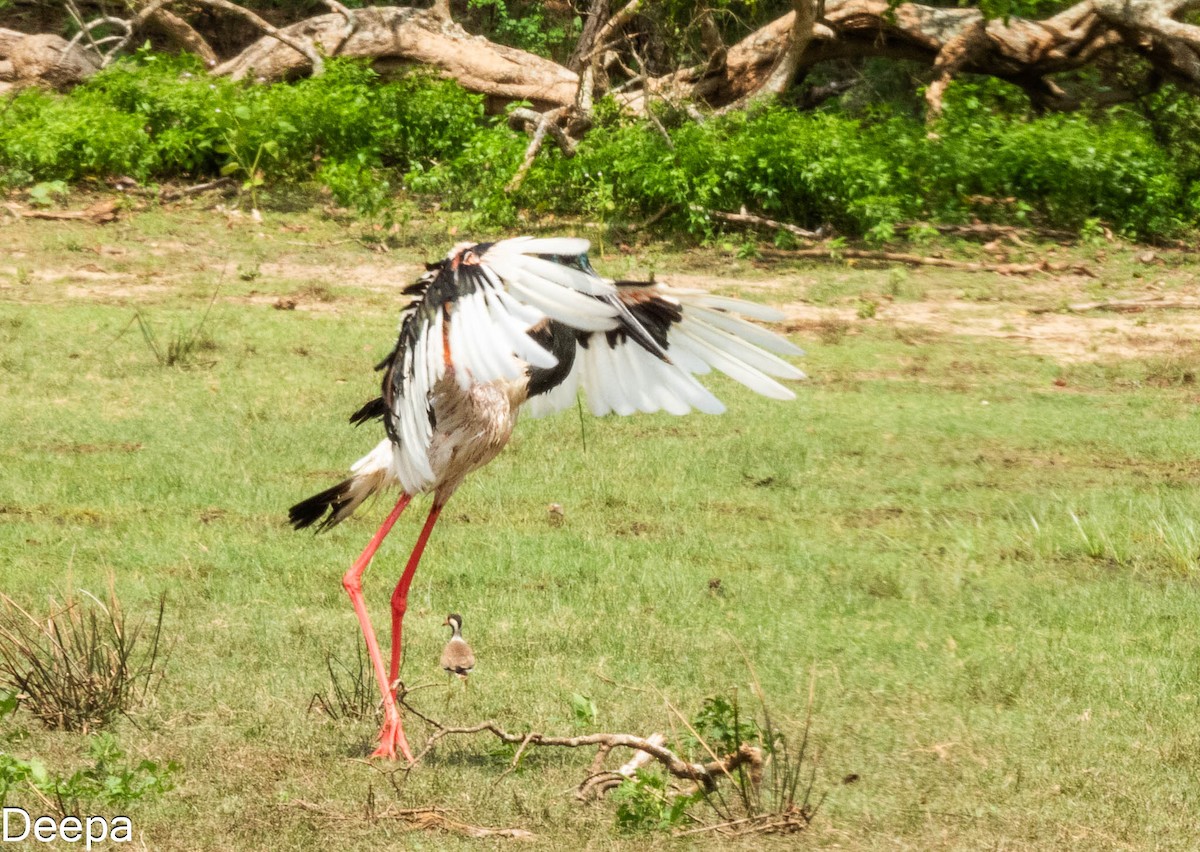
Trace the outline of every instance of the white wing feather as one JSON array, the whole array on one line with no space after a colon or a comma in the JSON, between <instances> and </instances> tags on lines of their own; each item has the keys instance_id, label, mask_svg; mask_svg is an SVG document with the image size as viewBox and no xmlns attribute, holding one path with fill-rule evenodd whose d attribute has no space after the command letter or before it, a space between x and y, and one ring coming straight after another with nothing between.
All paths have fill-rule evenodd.
<instances>
[{"instance_id":1,"label":"white wing feather","mask_svg":"<svg viewBox=\"0 0 1200 852\"><path fill-rule=\"evenodd\" d=\"M679 307L682 318L667 328L667 363L625 335L610 345L606 335L592 333L585 348L579 348L572 373L559 389L529 402L538 417L569 406L575 400L577 383L585 392L589 409L595 414L667 411L678 416L696 410L717 415L725 410L723 404L694 377L717 369L755 391L775 399L794 399L794 393L774 379L800 380L804 373L777 355L797 355L803 352L784 338L747 321L731 312L766 320L783 319L773 308L698 291L678 290L657 286L650 291Z\"/></svg>"}]
</instances>

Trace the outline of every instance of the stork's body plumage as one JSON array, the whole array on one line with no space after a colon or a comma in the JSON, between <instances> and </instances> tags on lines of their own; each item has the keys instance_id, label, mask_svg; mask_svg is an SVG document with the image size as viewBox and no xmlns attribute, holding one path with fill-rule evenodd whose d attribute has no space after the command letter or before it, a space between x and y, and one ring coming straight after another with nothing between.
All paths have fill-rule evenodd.
<instances>
[{"instance_id":1,"label":"stork's body plumage","mask_svg":"<svg viewBox=\"0 0 1200 852\"><path fill-rule=\"evenodd\" d=\"M593 413L723 411L723 405L693 376L715 368L760 393L783 400L795 395L775 379L800 379L804 374L778 356L803 354L789 342L738 317L778 320L778 313L754 304L693 291L675 291L652 283L608 281L591 270L585 240L518 238L492 244L460 244L404 292L416 297L403 312L398 343L378 368L384 371L381 395L350 417L353 423L382 418L388 436L351 468L351 478L292 507L289 518L295 527L329 528L351 514L370 495L393 486L403 492L395 507L343 580L361 624L383 697L386 717L377 756L395 757L396 749L411 760L393 695L401 656L401 628L412 577L440 510L469 473L490 462L508 443L522 407L537 417L572 405L582 390ZM362 596L361 576L381 542L413 496L432 492L432 508L392 598L391 668L385 671Z\"/></svg>"}]
</instances>

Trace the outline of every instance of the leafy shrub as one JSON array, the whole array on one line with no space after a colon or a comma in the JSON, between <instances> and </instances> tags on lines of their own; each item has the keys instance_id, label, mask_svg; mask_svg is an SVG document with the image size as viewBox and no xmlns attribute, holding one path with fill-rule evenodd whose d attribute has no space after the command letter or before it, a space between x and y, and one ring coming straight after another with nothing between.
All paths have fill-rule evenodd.
<instances>
[{"instance_id":1,"label":"leafy shrub","mask_svg":"<svg viewBox=\"0 0 1200 852\"><path fill-rule=\"evenodd\" d=\"M676 789L659 770L639 769L634 776L623 781L612 796L617 803L616 824L623 832L679 830L685 823L699 825L691 831L711 831L732 836L765 833L793 833L806 829L823 801L823 796L814 802L816 768L807 755L809 729L807 720L798 743L776 727L755 683L759 712L747 714L740 709L737 693L708 698L691 723L682 743L690 760L706 761L748 751L758 753L759 760L749 766L744 762L726 772L727 792L697 784L690 789ZM716 822L706 821L703 811L710 811Z\"/></svg>"},{"instance_id":2,"label":"leafy shrub","mask_svg":"<svg viewBox=\"0 0 1200 852\"><path fill-rule=\"evenodd\" d=\"M68 100L28 88L11 99L0 127L0 166L10 173L9 182L29 182L59 180L74 182L86 177L127 174L139 177L147 174L153 161L153 155L148 146L140 117L88 99Z\"/></svg>"},{"instance_id":3,"label":"leafy shrub","mask_svg":"<svg viewBox=\"0 0 1200 852\"><path fill-rule=\"evenodd\" d=\"M973 97L948 97L947 112L937 128L940 138L923 147L927 156L913 162L918 180L931 187L953 187L959 198L973 196L1014 197L1048 224L1079 229L1090 217L1103 220L1136 237L1175 233L1195 222L1195 211L1183 211L1185 193L1177 165L1154 139L1143 118L1117 109L1096 120L1081 114L1054 114L1030 119L995 113ZM943 211L955 208L956 199L944 194L937 202Z\"/></svg>"},{"instance_id":4,"label":"leafy shrub","mask_svg":"<svg viewBox=\"0 0 1200 852\"><path fill-rule=\"evenodd\" d=\"M0 182L11 187L127 174L140 180L237 174L253 197L260 185L317 181L329 188L339 203L371 216L390 215L396 189L437 196L492 228L512 227L523 213L558 213L617 223L657 217L662 227L709 239L720 226L705 211L747 209L811 228L829 223L846 236L888 239L902 220L966 221L972 217L1079 229L1094 221L1140 239L1175 235L1200 223L1200 107L1195 98L1168 88L1145 101L1141 113L1119 108L1101 114L1035 115L1019 89L996 81L957 81L947 90L944 113L932 129L906 104L831 105L807 114L781 105L709 118L700 124L657 104L670 140L652 123L624 118L611 100L599 103L597 124L570 159L547 144L517 194L505 191L529 141L497 119L485 119L482 98L419 71L386 83L366 65L332 59L322 77L263 87L208 77L194 60L141 53L93 77L64 97L29 90L7 100L0 129ZM473 11L519 19L501 0L478 0Z\"/></svg>"},{"instance_id":5,"label":"leafy shrub","mask_svg":"<svg viewBox=\"0 0 1200 852\"><path fill-rule=\"evenodd\" d=\"M124 762L125 754L111 735L99 734L89 738L87 747L90 764L69 775L53 776L39 758L21 759L0 750L0 807L5 804L10 793L27 786L38 793L40 798L53 804L62 815L79 815L96 812L97 806L120 807L144 798L172 790L178 766L173 761L162 764L143 759L134 766Z\"/></svg>"},{"instance_id":6,"label":"leafy shrub","mask_svg":"<svg viewBox=\"0 0 1200 852\"><path fill-rule=\"evenodd\" d=\"M612 793L612 800L617 803L616 814L616 826L624 832L669 831L681 825L688 816L688 809L704 799L704 792L698 791L687 794L675 794L668 789L666 780L661 773L639 770L634 777L626 780Z\"/></svg>"},{"instance_id":7,"label":"leafy shrub","mask_svg":"<svg viewBox=\"0 0 1200 852\"><path fill-rule=\"evenodd\" d=\"M249 181L262 182L327 178L342 201L376 211L388 189L378 170L420 171L467 145L481 129L482 99L453 84L416 72L386 84L367 66L346 61L330 60L325 75L291 84L256 86L207 76L193 58L171 58L141 53L92 77L65 97L29 90L9 100L0 130L0 168L10 186L55 179L70 181L126 174L140 180L186 176L207 177L235 173Z\"/></svg>"}]
</instances>

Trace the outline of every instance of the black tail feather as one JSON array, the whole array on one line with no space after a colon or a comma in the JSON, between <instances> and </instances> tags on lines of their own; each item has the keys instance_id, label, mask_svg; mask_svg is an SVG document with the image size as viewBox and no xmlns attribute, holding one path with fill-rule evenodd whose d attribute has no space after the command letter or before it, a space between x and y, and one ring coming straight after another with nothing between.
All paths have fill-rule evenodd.
<instances>
[{"instance_id":1,"label":"black tail feather","mask_svg":"<svg viewBox=\"0 0 1200 852\"><path fill-rule=\"evenodd\" d=\"M294 529L304 529L320 521L328 510L329 515L317 527L315 531L320 532L335 525L342 519L338 517L338 513L350 500L350 486L354 480L348 479L328 489L310 497L292 506L289 511L289 520Z\"/></svg>"},{"instance_id":2,"label":"black tail feather","mask_svg":"<svg viewBox=\"0 0 1200 852\"><path fill-rule=\"evenodd\" d=\"M382 419L385 415L387 411L387 406L382 397L378 397L365 404L349 418L349 422L353 425L360 425L374 419Z\"/></svg>"}]
</instances>

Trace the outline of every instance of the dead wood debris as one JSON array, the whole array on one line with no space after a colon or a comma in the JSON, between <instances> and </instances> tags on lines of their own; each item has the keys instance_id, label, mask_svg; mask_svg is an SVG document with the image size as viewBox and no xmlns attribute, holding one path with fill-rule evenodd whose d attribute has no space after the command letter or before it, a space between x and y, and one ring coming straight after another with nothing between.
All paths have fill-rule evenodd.
<instances>
[{"instance_id":1,"label":"dead wood debris","mask_svg":"<svg viewBox=\"0 0 1200 852\"><path fill-rule=\"evenodd\" d=\"M917 222L896 224L893 229L898 233L906 233L914 230L931 229L942 235L955 236L973 239L990 240L1001 238L1007 238L1019 245L1024 245L1021 238L1036 238L1057 241L1076 241L1079 235L1075 232L1059 229L1005 225L991 223L951 224L937 224Z\"/></svg>"},{"instance_id":2,"label":"dead wood debris","mask_svg":"<svg viewBox=\"0 0 1200 852\"><path fill-rule=\"evenodd\" d=\"M669 749L656 737L645 738L623 733L598 733L571 737L553 736L534 731L521 734L509 733L491 719L472 726L454 727L443 725L413 708L401 698L399 702L404 709L420 718L434 729L422 750L415 756L412 766L419 764L441 740L449 736L489 733L507 744L521 746L516 759L530 746L577 748L597 747L599 752L589 774L576 789L576 796L580 801L601 795L628 777L620 771L606 771L602 769L604 757L615 748L627 748L646 753L674 777L695 782L697 786L707 791L714 790L721 777L729 777L739 767L748 766L751 778L761 778L763 763L762 749L744 743L732 754L704 763L686 761Z\"/></svg>"},{"instance_id":3,"label":"dead wood debris","mask_svg":"<svg viewBox=\"0 0 1200 852\"><path fill-rule=\"evenodd\" d=\"M229 177L224 177L182 188L168 188L161 191L158 197L162 201L172 201L218 189L228 191L237 187L237 181Z\"/></svg>"},{"instance_id":4,"label":"dead wood debris","mask_svg":"<svg viewBox=\"0 0 1200 852\"><path fill-rule=\"evenodd\" d=\"M1155 296L1144 299L1101 301L1062 306L1031 308L1027 311L1031 314L1042 314L1059 312L1084 313L1095 311L1122 313L1139 313L1149 310L1200 310L1200 301L1163 301L1161 297Z\"/></svg>"},{"instance_id":5,"label":"dead wood debris","mask_svg":"<svg viewBox=\"0 0 1200 852\"><path fill-rule=\"evenodd\" d=\"M386 809L375 813L372 807L367 814L343 812L324 807L302 800L296 800L286 805L333 821L371 821L394 820L403 823L411 830L439 830L476 838L501 837L523 840L535 840L535 835L526 829L516 828L493 828L474 825L454 819L445 809L435 806L400 809Z\"/></svg>"},{"instance_id":6,"label":"dead wood debris","mask_svg":"<svg viewBox=\"0 0 1200 852\"><path fill-rule=\"evenodd\" d=\"M806 258L837 261L858 260L905 264L916 266L929 266L976 272L990 272L1003 275L1060 274L1071 274L1095 278L1097 274L1084 264L1064 262L1059 263L1043 260L1032 263L989 263L974 261L963 261L945 258L895 252L827 247L791 250L769 249L762 251L764 256L779 259Z\"/></svg>"},{"instance_id":7,"label":"dead wood debris","mask_svg":"<svg viewBox=\"0 0 1200 852\"><path fill-rule=\"evenodd\" d=\"M822 226L812 231L787 223L748 213L744 206L738 213L704 209L694 205L693 210L705 213L713 217L736 224L745 224L758 227L762 227L785 231L804 240L820 240L828 236L829 230L826 226Z\"/></svg>"},{"instance_id":8,"label":"dead wood debris","mask_svg":"<svg viewBox=\"0 0 1200 852\"><path fill-rule=\"evenodd\" d=\"M1038 273L1064 273L1095 277L1095 273L1083 264L1071 263L1058 263L1042 260L1032 263L992 263L977 261L965 261L906 253L838 247L823 245L789 250L769 249L762 251L765 256L783 259L800 257L836 261L859 260L906 264L916 266L931 266L973 272L990 272L1006 275L1028 275ZM737 213L709 209L693 206L693 210L730 223L785 231L805 241L819 241L831 235L826 225L812 231L784 222L749 213L743 208ZM1023 245L1019 240L1019 233L1031 233L1027 230L1006 226L978 224L964 226L948 225L930 226L942 233L996 238L1005 236ZM1041 236L1065 236L1068 232L1045 231L1037 233ZM917 223L901 226L906 230L917 228Z\"/></svg>"},{"instance_id":9,"label":"dead wood debris","mask_svg":"<svg viewBox=\"0 0 1200 852\"><path fill-rule=\"evenodd\" d=\"M16 203L7 203L3 205L14 217L50 220L66 220L87 221L97 224L104 224L114 221L118 218L118 201L114 199L109 199L98 202L83 210L47 210L26 208Z\"/></svg>"},{"instance_id":10,"label":"dead wood debris","mask_svg":"<svg viewBox=\"0 0 1200 852\"><path fill-rule=\"evenodd\" d=\"M794 807L781 814L763 814L713 825L707 825L675 833L675 837L693 836L705 834L717 834L729 837L737 837L758 834L790 834L804 830L811 822L813 814L805 812L803 808Z\"/></svg>"},{"instance_id":11,"label":"dead wood debris","mask_svg":"<svg viewBox=\"0 0 1200 852\"><path fill-rule=\"evenodd\" d=\"M525 152L521 165L505 187L506 193L513 193L521 186L544 142L547 132L554 137L565 157L573 157L575 152L575 143L557 122L568 112L564 106L540 114L523 106L511 111L508 121L513 130L519 130L524 126L532 126L534 130L531 140Z\"/></svg>"}]
</instances>

